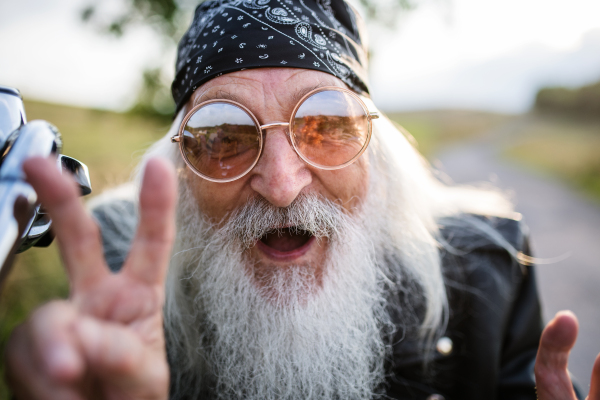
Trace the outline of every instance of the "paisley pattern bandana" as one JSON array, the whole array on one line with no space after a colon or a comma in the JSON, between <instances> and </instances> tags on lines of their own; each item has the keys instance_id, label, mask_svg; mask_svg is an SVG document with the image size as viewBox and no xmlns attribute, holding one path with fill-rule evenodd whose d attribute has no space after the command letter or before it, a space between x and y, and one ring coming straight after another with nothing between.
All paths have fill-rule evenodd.
<instances>
[{"instance_id":1,"label":"paisley pattern bandana","mask_svg":"<svg viewBox=\"0 0 600 400\"><path fill-rule=\"evenodd\" d=\"M329 73L337 77L358 93L368 93L366 70L367 66L366 35L363 23L356 11L342 0L208 0L198 6L191 26L179 43L176 67L176 76L172 85L172 94L178 110L182 108L196 88L211 79L226 73L252 68L271 67L286 67L310 69Z\"/></svg>"}]
</instances>

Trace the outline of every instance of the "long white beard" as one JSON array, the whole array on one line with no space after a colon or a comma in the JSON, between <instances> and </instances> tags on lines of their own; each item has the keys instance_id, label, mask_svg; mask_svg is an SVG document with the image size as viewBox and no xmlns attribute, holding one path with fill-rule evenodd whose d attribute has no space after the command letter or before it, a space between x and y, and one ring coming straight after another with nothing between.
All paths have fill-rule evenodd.
<instances>
[{"instance_id":1,"label":"long white beard","mask_svg":"<svg viewBox=\"0 0 600 400\"><path fill-rule=\"evenodd\" d=\"M265 201L252 201L222 228L215 228L202 216L189 192L183 187L180 200L178 244L168 274L165 322L172 373L172 398L275 399L371 399L384 377L384 360L389 349L384 336L393 330L384 286L391 283L379 263L378 245L372 240L377 222L358 216L349 216L332 203L310 196L303 196L285 210L274 208ZM300 265L283 270L273 268L258 280L244 250L274 226L287 224L297 225L330 244L322 278L316 276L314 266Z\"/></svg>"}]
</instances>

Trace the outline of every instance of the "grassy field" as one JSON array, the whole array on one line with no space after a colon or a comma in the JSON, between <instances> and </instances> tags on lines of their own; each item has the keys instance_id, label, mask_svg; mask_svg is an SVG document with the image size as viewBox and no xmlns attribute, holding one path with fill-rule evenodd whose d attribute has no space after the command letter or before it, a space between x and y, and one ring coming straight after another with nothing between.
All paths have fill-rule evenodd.
<instances>
[{"instance_id":1,"label":"grassy field","mask_svg":"<svg viewBox=\"0 0 600 400\"><path fill-rule=\"evenodd\" d=\"M596 201L600 202L600 120L596 119L542 115L537 114L530 117L531 122L523 126L521 132L513 132L514 144L504 152L505 157L513 162L523 165L538 172L559 177L565 182L577 190L581 191Z\"/></svg>"},{"instance_id":2,"label":"grassy field","mask_svg":"<svg viewBox=\"0 0 600 400\"><path fill-rule=\"evenodd\" d=\"M409 132L415 140L415 146L427 157L431 157L442 148L452 143L473 138L493 128L510 120L513 116L479 111L459 110L434 110L430 111L423 111L396 113L389 113L388 117Z\"/></svg>"},{"instance_id":3,"label":"grassy field","mask_svg":"<svg viewBox=\"0 0 600 400\"><path fill-rule=\"evenodd\" d=\"M28 119L44 119L57 126L63 137L64 144L63 153L80 160L88 165L94 192L99 193L103 188L123 182L128 178L133 168L137 163L145 148L164 134L168 128L168 122L132 115L62 106L33 102L26 102L25 106Z\"/></svg>"},{"instance_id":4,"label":"grassy field","mask_svg":"<svg viewBox=\"0 0 600 400\"><path fill-rule=\"evenodd\" d=\"M507 160L537 172L558 177L576 190L583 192L595 201L600 202L600 118L582 116L552 115L548 113L533 113L526 116L528 123L520 125L519 131L510 132L511 143L502 154ZM516 116L470 111L440 110L390 114L390 118L405 128L415 138L417 147L428 159L434 159L436 153L448 145L460 141L472 139L493 128L520 117Z\"/></svg>"}]
</instances>

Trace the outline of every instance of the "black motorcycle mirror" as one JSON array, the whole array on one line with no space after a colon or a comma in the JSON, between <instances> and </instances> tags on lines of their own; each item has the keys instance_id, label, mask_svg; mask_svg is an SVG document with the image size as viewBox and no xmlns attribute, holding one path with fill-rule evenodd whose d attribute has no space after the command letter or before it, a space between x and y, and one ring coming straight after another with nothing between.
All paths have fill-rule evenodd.
<instances>
[{"instance_id":1,"label":"black motorcycle mirror","mask_svg":"<svg viewBox=\"0 0 600 400\"><path fill-rule=\"evenodd\" d=\"M57 168L70 172L80 187L82 196L91 193L91 185L87 166L75 159L61 154L62 148L62 139L58 130L48 122L39 120L27 123L22 97L18 90L10 87L0 86L0 294L15 255L26 250L33 246L48 246L53 240L51 228L53 223L37 200L37 195L31 186L26 182L22 167L23 162L30 157L39 156L47 157L53 154L57 156Z\"/></svg>"}]
</instances>

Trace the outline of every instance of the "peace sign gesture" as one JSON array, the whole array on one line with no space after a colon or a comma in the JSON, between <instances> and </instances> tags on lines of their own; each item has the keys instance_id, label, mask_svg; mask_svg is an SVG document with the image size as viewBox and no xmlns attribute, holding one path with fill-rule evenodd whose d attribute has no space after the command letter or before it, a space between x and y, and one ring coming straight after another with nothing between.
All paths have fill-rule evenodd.
<instances>
[{"instance_id":1,"label":"peace sign gesture","mask_svg":"<svg viewBox=\"0 0 600 400\"><path fill-rule=\"evenodd\" d=\"M8 380L17 398L38 399L84 399L92 398L115 399L127 398L164 399L168 397L169 376L163 330L164 279L174 236L174 211L176 199L176 181L173 169L166 161L154 159L147 163L140 196L140 223L128 257L121 272L116 275L110 272L104 261L99 230L91 216L86 212L80 200L74 182L59 173L53 160L37 158L24 163L25 173L53 220L53 226L71 285L70 300L52 302L40 308L22 325L15 329L7 347Z\"/></svg>"}]
</instances>

